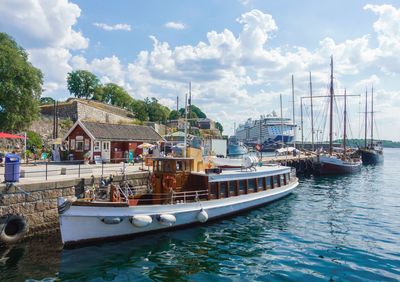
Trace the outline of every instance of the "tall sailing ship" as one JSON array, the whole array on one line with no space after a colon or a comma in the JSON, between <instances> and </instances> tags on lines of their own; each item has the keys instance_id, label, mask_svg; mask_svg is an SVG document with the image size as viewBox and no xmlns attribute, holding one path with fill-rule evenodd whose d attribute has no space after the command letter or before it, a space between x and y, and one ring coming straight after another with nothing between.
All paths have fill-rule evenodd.
<instances>
[{"instance_id":1,"label":"tall sailing ship","mask_svg":"<svg viewBox=\"0 0 400 282\"><path fill-rule=\"evenodd\" d=\"M331 57L331 64L330 87L330 92L329 99L330 97L329 112L329 153L319 156L320 167L319 172L321 174L338 174L359 172L361 169L361 162L358 158L354 158L350 157L347 153L346 142L346 126L347 122L346 101L346 90L344 96L344 122L343 145L343 153L339 154L333 154L333 107L334 99L333 74L333 57Z\"/></svg>"},{"instance_id":2,"label":"tall sailing ship","mask_svg":"<svg viewBox=\"0 0 400 282\"><path fill-rule=\"evenodd\" d=\"M370 141L369 145L367 140L368 120L368 115L367 108L368 110L367 101L367 91L365 97L365 130L364 147L359 149L359 153L361 154L362 162L364 164L378 164L384 162L383 149L380 142L374 142L374 108L373 89L372 87L371 108L371 124Z\"/></svg>"},{"instance_id":3,"label":"tall sailing ship","mask_svg":"<svg viewBox=\"0 0 400 282\"><path fill-rule=\"evenodd\" d=\"M256 144L262 144L262 151L273 151L276 149L281 147L282 142L286 144L294 141L296 126L290 118L284 118L278 117L276 113L273 112L265 116L262 116L258 119L254 120L250 118L243 124L239 125L235 132L235 136L246 145L253 146Z\"/></svg>"}]
</instances>

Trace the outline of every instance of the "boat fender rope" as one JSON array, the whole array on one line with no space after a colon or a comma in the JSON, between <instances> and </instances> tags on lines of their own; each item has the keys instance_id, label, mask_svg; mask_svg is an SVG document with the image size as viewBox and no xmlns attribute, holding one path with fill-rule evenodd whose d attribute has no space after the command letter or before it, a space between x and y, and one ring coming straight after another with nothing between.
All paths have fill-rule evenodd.
<instances>
[{"instance_id":1,"label":"boat fender rope","mask_svg":"<svg viewBox=\"0 0 400 282\"><path fill-rule=\"evenodd\" d=\"M19 215L9 214L0 218L0 231L1 229L0 237L0 241L5 243L8 244L12 244L17 242L23 238L27 231L28 227L28 225L26 219Z\"/></svg>"}]
</instances>

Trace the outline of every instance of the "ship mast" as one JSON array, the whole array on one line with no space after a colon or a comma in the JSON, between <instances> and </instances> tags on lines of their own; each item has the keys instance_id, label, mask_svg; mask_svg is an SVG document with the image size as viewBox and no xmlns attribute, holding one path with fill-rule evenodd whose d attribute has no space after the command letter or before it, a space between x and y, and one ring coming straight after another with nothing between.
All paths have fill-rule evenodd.
<instances>
[{"instance_id":1,"label":"ship mast","mask_svg":"<svg viewBox=\"0 0 400 282\"><path fill-rule=\"evenodd\" d=\"M309 74L310 80L309 85L310 83L310 92L311 108L311 127L312 147L312 151L314 151L314 131L313 114L313 97L312 86L311 75L311 71Z\"/></svg>"},{"instance_id":2,"label":"ship mast","mask_svg":"<svg viewBox=\"0 0 400 282\"><path fill-rule=\"evenodd\" d=\"M367 148L367 122L368 124L367 115L367 90L366 88L365 99L365 134L364 147Z\"/></svg>"},{"instance_id":3,"label":"ship mast","mask_svg":"<svg viewBox=\"0 0 400 282\"><path fill-rule=\"evenodd\" d=\"M330 85L330 115L329 134L329 155L332 155L332 151L333 133L333 107L334 97L333 78L333 56L331 56L331 66Z\"/></svg>"},{"instance_id":4,"label":"ship mast","mask_svg":"<svg viewBox=\"0 0 400 282\"><path fill-rule=\"evenodd\" d=\"M347 134L346 130L347 128L346 129L347 122L346 124L347 113L346 94L346 90L345 88L344 97L344 126L343 143L344 155L346 155L346 134Z\"/></svg>"},{"instance_id":5,"label":"ship mast","mask_svg":"<svg viewBox=\"0 0 400 282\"><path fill-rule=\"evenodd\" d=\"M294 90L294 77L292 73L292 104L293 116L292 120L293 124L293 130L294 134L293 139L293 147L296 148L296 129L298 129L294 126L295 124L295 107Z\"/></svg>"},{"instance_id":6,"label":"ship mast","mask_svg":"<svg viewBox=\"0 0 400 282\"><path fill-rule=\"evenodd\" d=\"M374 102L373 93L373 85L372 88L372 92L371 96L372 94L371 109L371 148L373 145L373 125L374 121L373 118L374 110L373 105L374 107L373 102Z\"/></svg>"},{"instance_id":7,"label":"ship mast","mask_svg":"<svg viewBox=\"0 0 400 282\"><path fill-rule=\"evenodd\" d=\"M282 147L280 148L283 148L284 144L283 128L283 121L282 106L282 94L280 94L280 111L281 127L281 135Z\"/></svg>"},{"instance_id":8,"label":"ship mast","mask_svg":"<svg viewBox=\"0 0 400 282\"><path fill-rule=\"evenodd\" d=\"M303 123L303 108L302 97L300 101L301 103L301 110L300 108L301 112L301 138L302 148L304 151L304 138Z\"/></svg>"}]
</instances>

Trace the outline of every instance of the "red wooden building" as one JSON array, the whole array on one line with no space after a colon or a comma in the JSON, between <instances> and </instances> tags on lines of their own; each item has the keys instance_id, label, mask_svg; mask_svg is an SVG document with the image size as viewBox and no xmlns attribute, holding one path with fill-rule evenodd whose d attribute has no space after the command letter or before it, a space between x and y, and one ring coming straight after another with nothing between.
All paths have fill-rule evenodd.
<instances>
[{"instance_id":1,"label":"red wooden building","mask_svg":"<svg viewBox=\"0 0 400 282\"><path fill-rule=\"evenodd\" d=\"M96 156L100 157L103 161L110 162L110 161L119 162L125 158L129 151L135 152L135 156L140 153L137 148L137 146L143 143L154 143L162 141L162 137L151 127L134 125L101 123L97 122L82 121L78 120L69 131L64 138L64 141L68 144L68 148L73 157L74 160L84 160L85 156L89 156L90 161L94 161Z\"/></svg>"}]
</instances>

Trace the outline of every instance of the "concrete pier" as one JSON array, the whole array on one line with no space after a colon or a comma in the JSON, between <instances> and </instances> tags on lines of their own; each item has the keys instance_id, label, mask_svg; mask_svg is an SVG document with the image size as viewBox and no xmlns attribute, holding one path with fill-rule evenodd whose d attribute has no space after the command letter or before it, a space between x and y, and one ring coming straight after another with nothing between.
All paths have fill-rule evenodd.
<instances>
[{"instance_id":1,"label":"concrete pier","mask_svg":"<svg viewBox=\"0 0 400 282\"><path fill-rule=\"evenodd\" d=\"M49 232L53 232L57 230L59 226L58 218L57 197L79 196L89 187L93 187L99 184L102 176L88 176L82 178L64 179L44 181L36 181L28 183L0 184L0 218L10 214L22 216L26 221L28 226L28 230L25 237L30 237L37 234L41 234ZM118 183L122 181L126 181L131 185L136 187L148 185L148 171L137 171L121 175L113 175L113 183Z\"/></svg>"},{"instance_id":2,"label":"concrete pier","mask_svg":"<svg viewBox=\"0 0 400 282\"><path fill-rule=\"evenodd\" d=\"M297 174L310 174L314 173L314 169L318 164L318 155L310 153L306 154L302 153L296 156L291 155L267 156L263 156L261 160L263 164L268 164L277 163L288 166L296 168Z\"/></svg>"}]
</instances>

